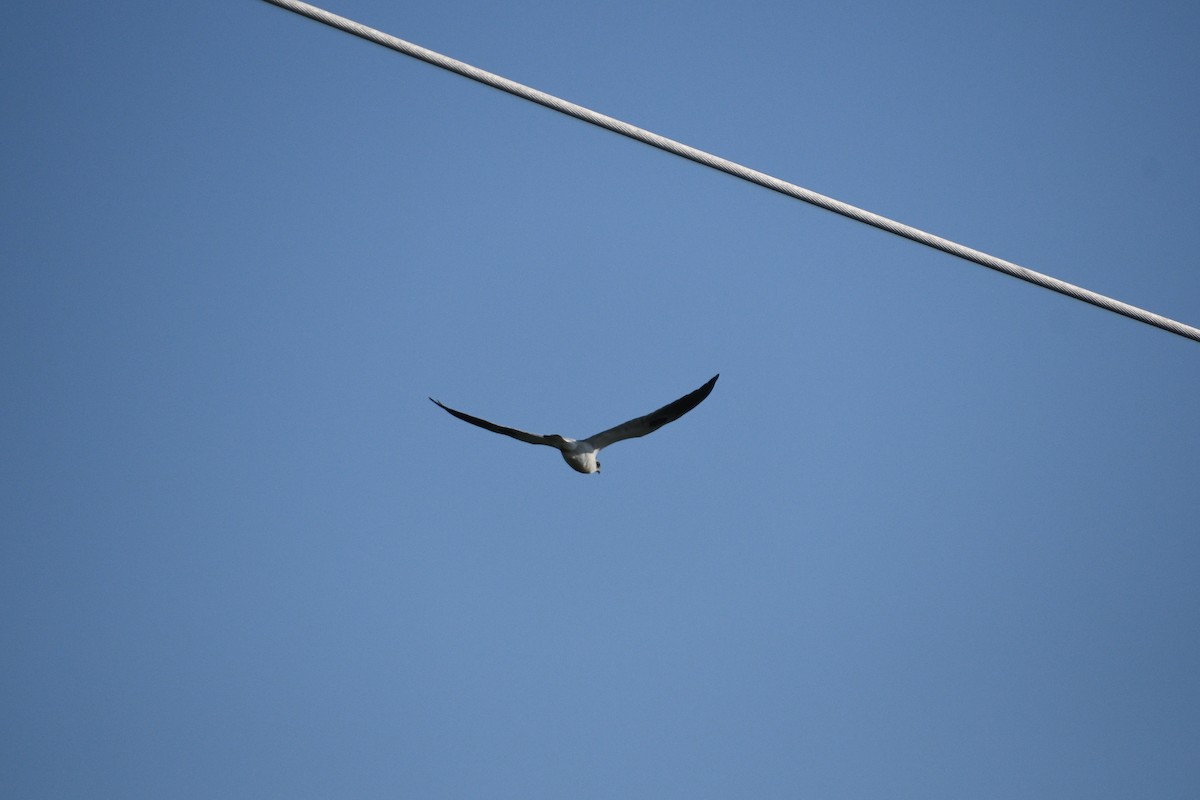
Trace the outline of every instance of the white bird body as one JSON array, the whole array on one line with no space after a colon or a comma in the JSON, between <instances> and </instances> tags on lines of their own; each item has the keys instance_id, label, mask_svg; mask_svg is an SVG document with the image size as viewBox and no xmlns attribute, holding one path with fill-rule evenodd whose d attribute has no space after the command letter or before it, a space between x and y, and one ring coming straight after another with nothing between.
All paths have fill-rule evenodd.
<instances>
[{"instance_id":1,"label":"white bird body","mask_svg":"<svg viewBox=\"0 0 1200 800\"><path fill-rule=\"evenodd\" d=\"M589 474L599 472L600 468L598 460L598 449L587 446L587 442L569 442L574 446L572 450L560 450L562 456L569 466L580 473Z\"/></svg>"},{"instance_id":2,"label":"white bird body","mask_svg":"<svg viewBox=\"0 0 1200 800\"><path fill-rule=\"evenodd\" d=\"M499 425L451 408L430 397L431 401L455 417L485 429L529 443L550 446L556 448L570 467L580 473L591 474L600 472L600 463L597 456L601 449L616 442L643 436L679 418L699 405L711 392L720 375L716 375L700 388L646 415L628 421L582 440L577 440L555 434L545 435L531 433Z\"/></svg>"}]
</instances>

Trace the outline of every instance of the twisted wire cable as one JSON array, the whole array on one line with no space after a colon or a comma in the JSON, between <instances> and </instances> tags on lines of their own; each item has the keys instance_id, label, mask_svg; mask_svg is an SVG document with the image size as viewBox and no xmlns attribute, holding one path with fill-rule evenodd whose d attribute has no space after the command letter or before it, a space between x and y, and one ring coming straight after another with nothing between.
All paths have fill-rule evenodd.
<instances>
[{"instance_id":1,"label":"twisted wire cable","mask_svg":"<svg viewBox=\"0 0 1200 800\"><path fill-rule=\"evenodd\" d=\"M592 124L794 198L994 270L1187 338L1200 342L1200 329L1083 288L837 200L554 96L478 68L297 0L264 0L269 3L494 88L501 90Z\"/></svg>"}]
</instances>

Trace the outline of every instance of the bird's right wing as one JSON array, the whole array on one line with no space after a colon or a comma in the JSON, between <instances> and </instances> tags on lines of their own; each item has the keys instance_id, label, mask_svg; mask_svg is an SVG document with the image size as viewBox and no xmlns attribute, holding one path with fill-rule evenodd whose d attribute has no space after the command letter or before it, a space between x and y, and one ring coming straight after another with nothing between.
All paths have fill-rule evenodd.
<instances>
[{"instance_id":1,"label":"bird's right wing","mask_svg":"<svg viewBox=\"0 0 1200 800\"><path fill-rule=\"evenodd\" d=\"M505 435L527 443L554 447L561 450L567 442L562 436L554 435L539 435L499 425L483 419L475 417L449 407L431 397L431 401L452 415L464 421L493 432Z\"/></svg>"},{"instance_id":2,"label":"bird's right wing","mask_svg":"<svg viewBox=\"0 0 1200 800\"><path fill-rule=\"evenodd\" d=\"M698 389L646 415L626 422L590 437L586 440L598 450L622 440L644 436L671 422L676 420L696 407L710 394L719 376L719 373Z\"/></svg>"}]
</instances>

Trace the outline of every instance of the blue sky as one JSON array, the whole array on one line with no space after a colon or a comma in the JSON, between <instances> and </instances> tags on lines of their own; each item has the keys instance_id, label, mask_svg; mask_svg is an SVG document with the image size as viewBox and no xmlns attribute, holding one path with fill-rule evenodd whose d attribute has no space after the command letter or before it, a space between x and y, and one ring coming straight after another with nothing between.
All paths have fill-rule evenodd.
<instances>
[{"instance_id":1,"label":"blue sky","mask_svg":"<svg viewBox=\"0 0 1200 800\"><path fill-rule=\"evenodd\" d=\"M1200 783L1199 345L951 258L582 124L256 1L217 3L22 4L0 32L4 106L0 308L0 789L10 797L443 797L1194 798ZM341 0L330 11L801 185L1193 325L1200 323L1198 111L1200 9L1195 4L729 3L429 3ZM674 399L720 371L722 380L700 408L654 435L605 450L601 476L576 475L554 453L489 434L446 416L427 397L523 429L583 436Z\"/></svg>"}]
</instances>

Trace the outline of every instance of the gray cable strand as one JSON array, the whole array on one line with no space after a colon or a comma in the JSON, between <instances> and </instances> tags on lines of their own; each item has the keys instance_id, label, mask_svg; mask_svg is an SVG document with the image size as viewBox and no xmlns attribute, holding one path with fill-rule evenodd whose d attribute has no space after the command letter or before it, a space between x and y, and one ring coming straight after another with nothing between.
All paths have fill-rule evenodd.
<instances>
[{"instance_id":1,"label":"gray cable strand","mask_svg":"<svg viewBox=\"0 0 1200 800\"><path fill-rule=\"evenodd\" d=\"M750 182L958 257L1193 340L1200 343L1200 329L1176 321L1035 271L845 203L665 137L480 69L297 0L264 0L269 3L492 87Z\"/></svg>"}]
</instances>

